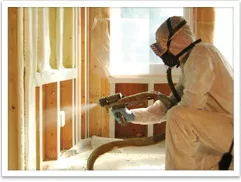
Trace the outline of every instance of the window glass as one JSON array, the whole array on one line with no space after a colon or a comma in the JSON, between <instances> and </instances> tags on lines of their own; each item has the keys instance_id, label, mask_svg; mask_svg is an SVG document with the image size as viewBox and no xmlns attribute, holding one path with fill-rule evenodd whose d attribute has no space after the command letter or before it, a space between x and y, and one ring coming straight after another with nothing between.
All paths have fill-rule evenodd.
<instances>
[{"instance_id":1,"label":"window glass","mask_svg":"<svg viewBox=\"0 0 241 182\"><path fill-rule=\"evenodd\" d=\"M111 74L113 75L117 74L122 75L134 75L159 74L167 69L160 68L164 66L160 58L156 56L152 50L150 49L150 45L155 42L155 33L158 27L170 16L183 16L183 8L111 8L111 30L110 34L111 40L110 39L111 44L110 49L111 53L110 62Z\"/></svg>"}]
</instances>

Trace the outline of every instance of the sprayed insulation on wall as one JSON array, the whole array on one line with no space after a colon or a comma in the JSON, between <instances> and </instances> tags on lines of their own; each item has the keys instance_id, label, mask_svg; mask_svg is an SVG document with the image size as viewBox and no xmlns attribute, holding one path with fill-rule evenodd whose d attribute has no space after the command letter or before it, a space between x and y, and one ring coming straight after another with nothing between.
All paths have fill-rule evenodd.
<instances>
[{"instance_id":1,"label":"sprayed insulation on wall","mask_svg":"<svg viewBox=\"0 0 241 182\"><path fill-rule=\"evenodd\" d=\"M76 89L75 82L77 78L77 67L79 56L78 33L79 23L77 20L79 16L78 8L17 8L17 28L17 48L18 89L11 92L17 92L18 98L16 102L18 110L18 140L16 144L18 145L18 169L32 169L39 168L42 157L42 123L44 111L43 110L43 85L46 85L50 83L56 83L56 94L57 98L56 113L57 113L56 120L59 125L60 102L60 82L66 80L72 80L72 91L73 96ZM36 106L36 99L35 89L39 88L38 97L39 101L38 106L39 110L35 110ZM10 75L10 78L14 78L14 75ZM59 126L55 127L59 131Z\"/></svg>"}]
</instances>

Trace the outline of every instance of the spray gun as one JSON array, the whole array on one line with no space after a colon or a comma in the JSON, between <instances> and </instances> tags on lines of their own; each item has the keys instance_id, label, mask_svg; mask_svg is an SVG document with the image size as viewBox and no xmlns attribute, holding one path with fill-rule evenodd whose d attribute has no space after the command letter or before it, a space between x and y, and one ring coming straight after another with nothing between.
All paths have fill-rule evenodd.
<instances>
[{"instance_id":1,"label":"spray gun","mask_svg":"<svg viewBox=\"0 0 241 182\"><path fill-rule=\"evenodd\" d=\"M164 105L168 108L170 108L172 104L168 97L165 95L159 92L155 91L150 91L152 92L143 92L135 94L128 96L124 96L124 95L120 93L116 93L116 94L104 97L99 99L99 102L100 106L105 108L108 114L110 108L115 109L125 108L128 106L136 105L139 104L144 103L149 100L161 100ZM127 123L125 118L119 113L117 114L120 114L116 117L121 118L122 124L122 125L126 125Z\"/></svg>"}]
</instances>

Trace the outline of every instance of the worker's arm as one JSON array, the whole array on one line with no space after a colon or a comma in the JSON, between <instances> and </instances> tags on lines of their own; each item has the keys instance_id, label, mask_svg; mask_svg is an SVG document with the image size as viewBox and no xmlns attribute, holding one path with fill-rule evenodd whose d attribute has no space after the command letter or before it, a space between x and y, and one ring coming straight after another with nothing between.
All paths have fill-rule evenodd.
<instances>
[{"instance_id":1,"label":"worker's arm","mask_svg":"<svg viewBox=\"0 0 241 182\"><path fill-rule=\"evenodd\" d=\"M168 109L170 105L159 100L157 100L150 106L146 108L140 108L128 110L127 108L117 109L112 110L113 113L118 123L121 123L121 119L115 116L117 116L116 112L117 113L121 113L122 116L124 116L127 122L131 122L135 124L141 124L145 125L152 124L160 123L164 121L166 121L166 114ZM179 80L175 87L181 98L183 94L183 92L182 81L183 83L182 76L179 79ZM176 99L172 93L168 96L168 97L172 104L172 105L176 105L177 103Z\"/></svg>"}]
</instances>

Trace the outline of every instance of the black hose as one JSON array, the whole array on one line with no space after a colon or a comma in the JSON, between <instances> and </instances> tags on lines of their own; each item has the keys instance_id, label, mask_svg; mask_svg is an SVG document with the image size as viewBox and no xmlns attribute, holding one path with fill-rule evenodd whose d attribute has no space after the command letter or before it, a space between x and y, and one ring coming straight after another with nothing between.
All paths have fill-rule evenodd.
<instances>
[{"instance_id":1,"label":"black hose","mask_svg":"<svg viewBox=\"0 0 241 182\"><path fill-rule=\"evenodd\" d=\"M177 91L176 90L172 80L172 75L171 74L172 68L169 67L167 70L167 77L168 83L172 92L175 97L177 101L177 102L181 101L181 99Z\"/></svg>"},{"instance_id":2,"label":"black hose","mask_svg":"<svg viewBox=\"0 0 241 182\"><path fill-rule=\"evenodd\" d=\"M233 158L232 153L231 154L233 147L233 141L234 143L233 139L232 142L228 152L224 153L220 161L219 162L219 170L228 170L230 166L231 162Z\"/></svg>"}]
</instances>

